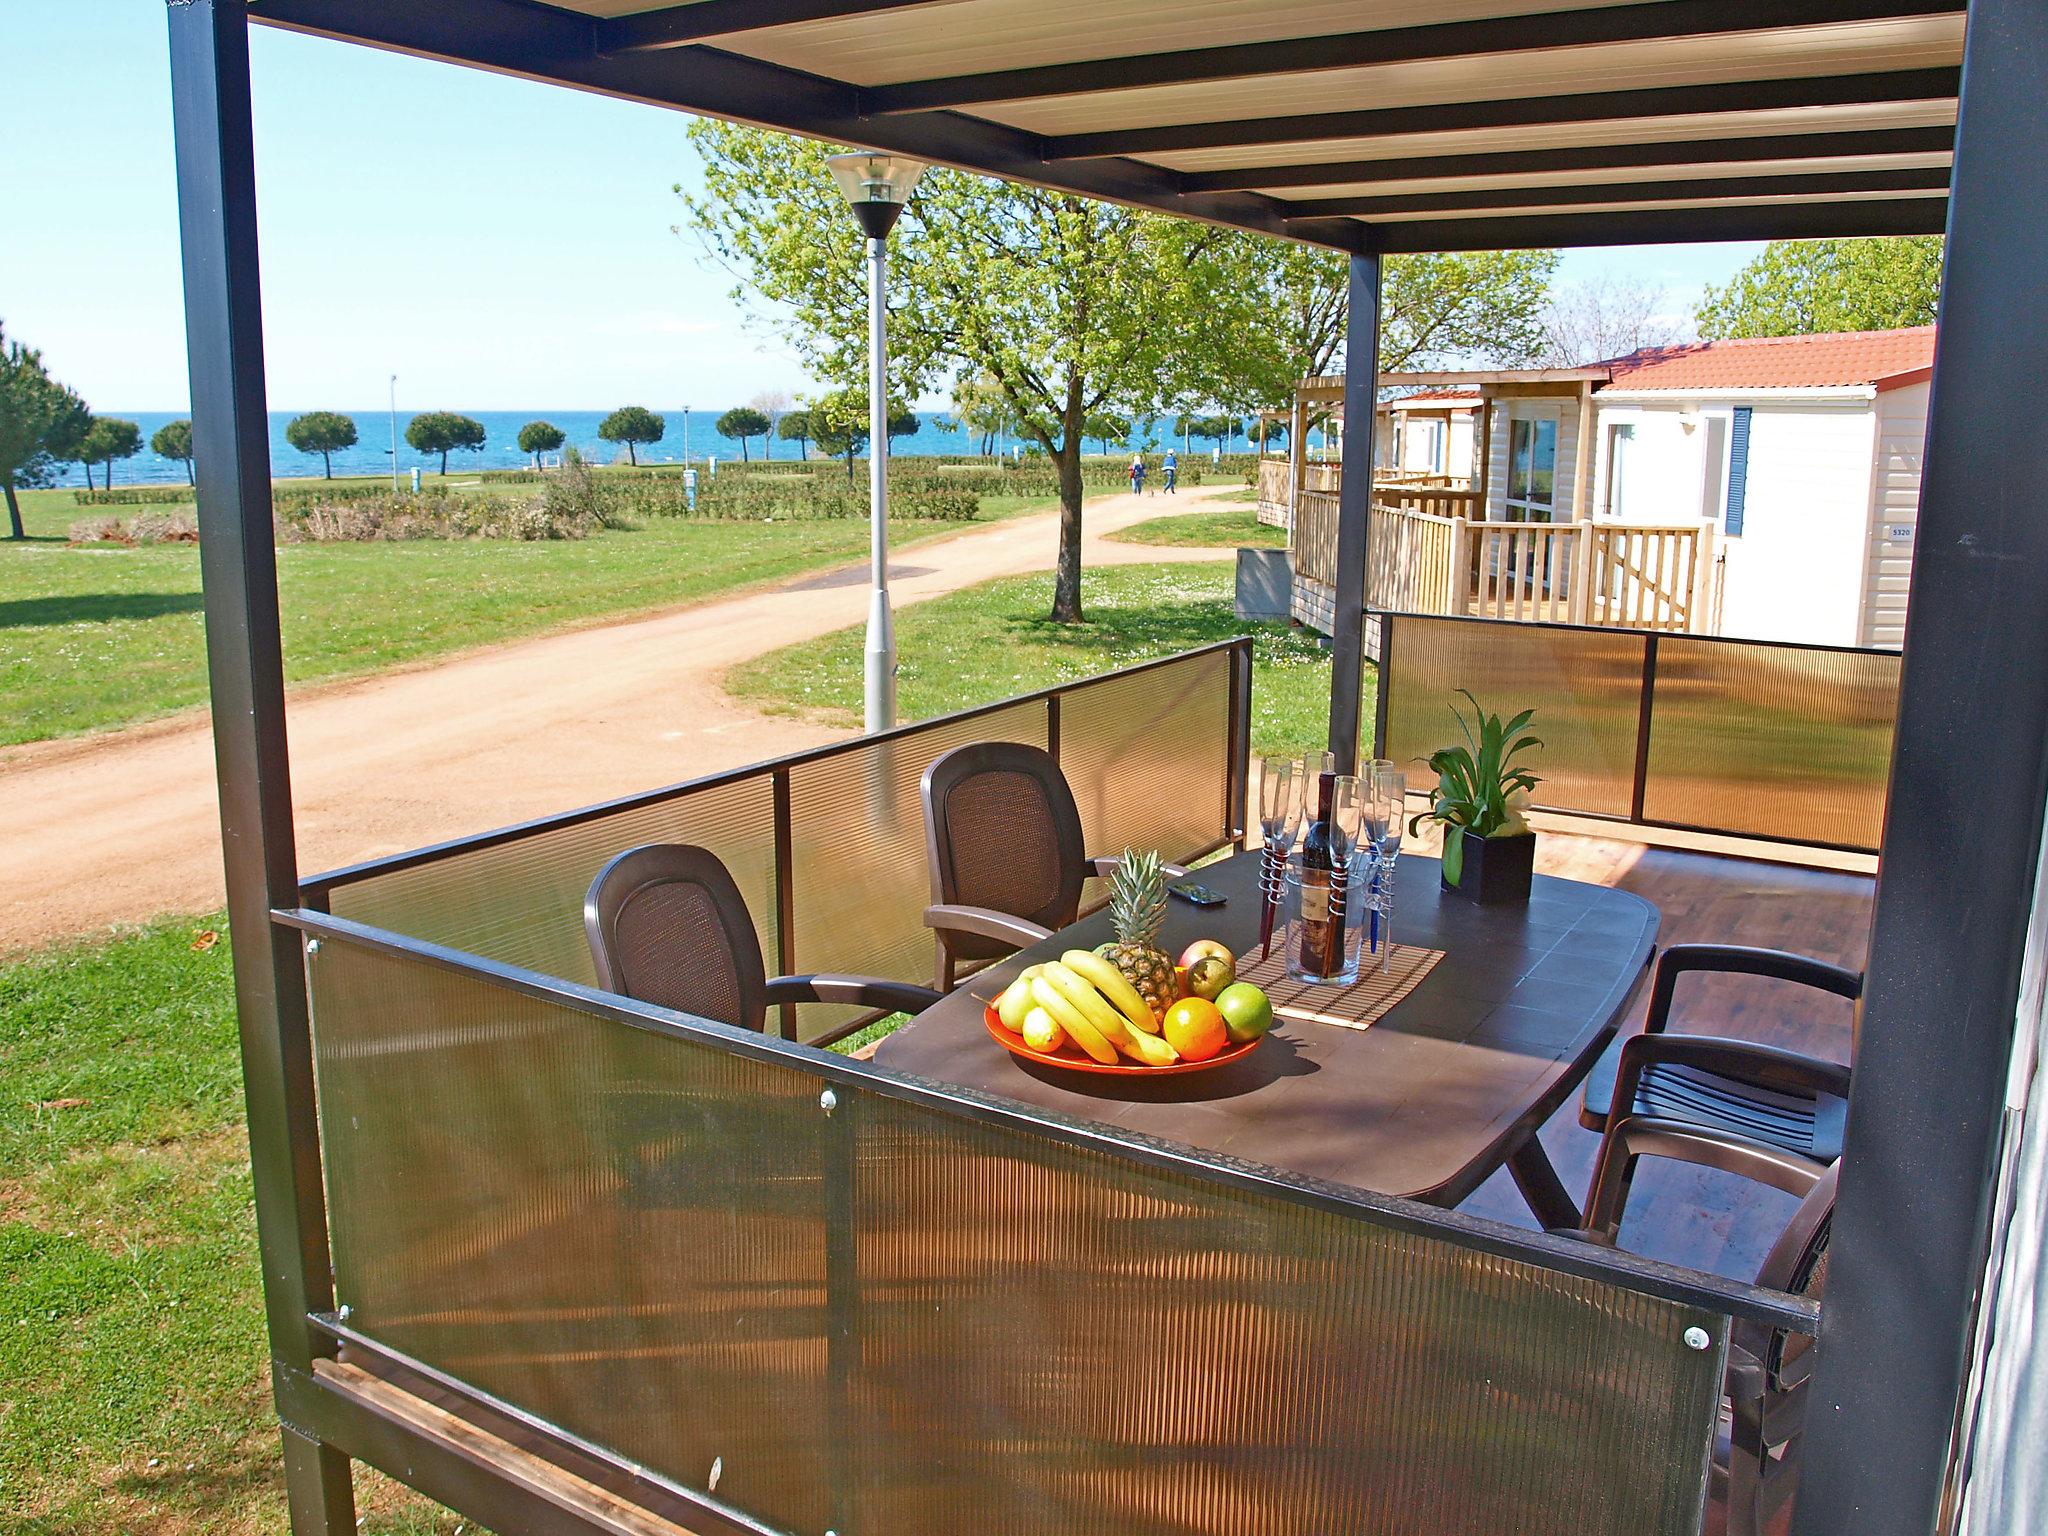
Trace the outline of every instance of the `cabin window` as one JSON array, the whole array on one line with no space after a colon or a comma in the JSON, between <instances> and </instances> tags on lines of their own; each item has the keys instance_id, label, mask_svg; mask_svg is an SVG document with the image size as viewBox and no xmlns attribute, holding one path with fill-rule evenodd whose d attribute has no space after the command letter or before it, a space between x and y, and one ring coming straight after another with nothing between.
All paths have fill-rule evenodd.
<instances>
[{"instance_id":1,"label":"cabin window","mask_svg":"<svg viewBox=\"0 0 2048 1536\"><path fill-rule=\"evenodd\" d=\"M1506 516L1509 521L1549 522L1553 521L1559 425L1555 416L1513 418L1510 427L1509 461L1506 492Z\"/></svg>"}]
</instances>

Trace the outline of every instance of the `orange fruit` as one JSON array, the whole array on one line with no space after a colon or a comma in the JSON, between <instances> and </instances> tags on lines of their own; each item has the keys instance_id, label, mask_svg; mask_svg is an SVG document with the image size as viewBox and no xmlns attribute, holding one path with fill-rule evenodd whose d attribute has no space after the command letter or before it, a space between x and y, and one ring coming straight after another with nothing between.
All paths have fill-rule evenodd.
<instances>
[{"instance_id":1,"label":"orange fruit","mask_svg":"<svg viewBox=\"0 0 2048 1536\"><path fill-rule=\"evenodd\" d=\"M1212 1002L1198 997L1188 997L1176 1002L1168 1009L1162 1022L1162 1036L1185 1060L1198 1061L1209 1059L1223 1050L1228 1043L1227 1029L1223 1016Z\"/></svg>"}]
</instances>

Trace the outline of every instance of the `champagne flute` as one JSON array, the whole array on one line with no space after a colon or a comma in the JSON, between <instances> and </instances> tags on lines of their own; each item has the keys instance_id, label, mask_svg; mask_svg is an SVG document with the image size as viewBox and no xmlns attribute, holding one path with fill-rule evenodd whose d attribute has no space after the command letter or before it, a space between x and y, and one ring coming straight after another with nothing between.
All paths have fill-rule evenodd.
<instances>
[{"instance_id":1,"label":"champagne flute","mask_svg":"<svg viewBox=\"0 0 2048 1536\"><path fill-rule=\"evenodd\" d=\"M1299 832L1302 795L1302 764L1291 756L1264 756L1261 761L1260 818L1262 846L1261 883L1262 910L1260 939L1262 950L1269 949L1273 924L1281 893L1282 874L1287 854Z\"/></svg>"},{"instance_id":2,"label":"champagne flute","mask_svg":"<svg viewBox=\"0 0 2048 1536\"><path fill-rule=\"evenodd\" d=\"M1394 871L1402 841L1406 811L1406 775L1389 761L1377 760L1371 765L1377 837L1370 894L1372 942L1382 970L1389 964L1392 950L1391 918L1394 895Z\"/></svg>"},{"instance_id":3,"label":"champagne flute","mask_svg":"<svg viewBox=\"0 0 2048 1536\"><path fill-rule=\"evenodd\" d=\"M1351 975L1356 970L1350 962L1356 911L1366 905L1372 887L1353 878L1355 857L1368 838L1371 782L1356 775L1337 775L1332 782L1329 819L1329 852L1331 864L1329 975Z\"/></svg>"}]
</instances>

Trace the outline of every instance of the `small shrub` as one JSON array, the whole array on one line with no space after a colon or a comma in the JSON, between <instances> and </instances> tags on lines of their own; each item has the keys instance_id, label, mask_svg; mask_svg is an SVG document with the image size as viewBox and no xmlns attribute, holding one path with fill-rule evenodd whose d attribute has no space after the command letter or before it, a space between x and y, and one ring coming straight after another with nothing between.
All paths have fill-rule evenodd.
<instances>
[{"instance_id":1,"label":"small shrub","mask_svg":"<svg viewBox=\"0 0 2048 1536\"><path fill-rule=\"evenodd\" d=\"M128 543L119 518L110 514L76 520L67 529L67 540L75 545L112 542Z\"/></svg>"},{"instance_id":2,"label":"small shrub","mask_svg":"<svg viewBox=\"0 0 2048 1536\"><path fill-rule=\"evenodd\" d=\"M73 491L75 504L82 506L123 505L170 505L194 501L195 493L191 487L161 486L135 486L100 490Z\"/></svg>"},{"instance_id":3,"label":"small shrub","mask_svg":"<svg viewBox=\"0 0 2048 1536\"><path fill-rule=\"evenodd\" d=\"M113 543L130 546L198 542L198 529L195 520L187 514L144 513L125 520L111 515L83 519L73 523L67 531L67 538L71 544Z\"/></svg>"}]
</instances>

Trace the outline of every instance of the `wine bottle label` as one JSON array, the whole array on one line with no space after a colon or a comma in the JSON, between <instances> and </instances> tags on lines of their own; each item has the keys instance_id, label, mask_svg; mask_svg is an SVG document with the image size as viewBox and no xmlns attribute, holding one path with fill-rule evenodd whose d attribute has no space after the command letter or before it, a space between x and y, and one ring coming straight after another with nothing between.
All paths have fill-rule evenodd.
<instances>
[{"instance_id":1,"label":"wine bottle label","mask_svg":"<svg viewBox=\"0 0 2048 1536\"><path fill-rule=\"evenodd\" d=\"M1330 915L1330 891L1328 887L1317 885L1304 885L1301 889L1301 917L1304 922L1319 923L1328 921Z\"/></svg>"}]
</instances>

